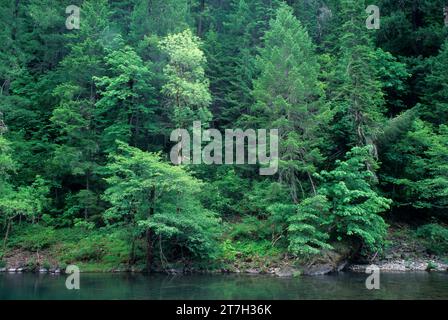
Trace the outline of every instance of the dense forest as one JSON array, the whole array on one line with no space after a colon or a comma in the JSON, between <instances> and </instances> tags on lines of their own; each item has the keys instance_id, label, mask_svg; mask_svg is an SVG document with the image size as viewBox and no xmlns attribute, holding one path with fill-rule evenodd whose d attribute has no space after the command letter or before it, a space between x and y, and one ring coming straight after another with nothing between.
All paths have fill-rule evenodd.
<instances>
[{"instance_id":1,"label":"dense forest","mask_svg":"<svg viewBox=\"0 0 448 320\"><path fill-rule=\"evenodd\" d=\"M0 263L8 257L29 252L28 266L76 264L85 270L129 269L158 270L177 265L194 265L206 269L245 262L264 267L286 260L302 263L342 246L350 249L352 257L380 257L386 246L389 229L405 228L432 253L444 256L448 250L448 29L448 2L444 0L295 0L128 0L116 1L2 0L0 7L0 234L1 238ZM278 171L273 175L259 175L260 164L171 163L172 131L181 128L191 131L194 121L200 121L204 129L278 129ZM375 18L375 10L366 9L371 4L381 9Z\"/></svg>"}]
</instances>

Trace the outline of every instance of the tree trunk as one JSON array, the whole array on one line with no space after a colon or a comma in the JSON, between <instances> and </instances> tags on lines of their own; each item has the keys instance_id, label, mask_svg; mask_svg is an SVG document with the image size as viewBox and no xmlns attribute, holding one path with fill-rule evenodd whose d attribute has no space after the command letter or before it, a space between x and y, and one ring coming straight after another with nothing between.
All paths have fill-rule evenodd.
<instances>
[{"instance_id":1,"label":"tree trunk","mask_svg":"<svg viewBox=\"0 0 448 320\"><path fill-rule=\"evenodd\" d=\"M131 245L130 255L129 258L128 265L131 266L135 263L135 238L136 237L132 236Z\"/></svg>"},{"instance_id":2,"label":"tree trunk","mask_svg":"<svg viewBox=\"0 0 448 320\"><path fill-rule=\"evenodd\" d=\"M4 253L6 250L6 245L8 238L10 230L11 224L11 219L9 219L8 222L5 235L4 239L3 248Z\"/></svg>"},{"instance_id":3,"label":"tree trunk","mask_svg":"<svg viewBox=\"0 0 448 320\"><path fill-rule=\"evenodd\" d=\"M444 7L444 20L445 26L447 26L448 28L448 5Z\"/></svg>"},{"instance_id":4,"label":"tree trunk","mask_svg":"<svg viewBox=\"0 0 448 320\"><path fill-rule=\"evenodd\" d=\"M152 240L152 233L151 229L148 229L146 232L147 249L146 256L146 264L147 272L150 273L151 271L152 262L153 256L152 249L153 245Z\"/></svg>"},{"instance_id":5,"label":"tree trunk","mask_svg":"<svg viewBox=\"0 0 448 320\"><path fill-rule=\"evenodd\" d=\"M85 204L84 213L84 218L87 223L89 213L88 210L87 204L86 206ZM87 173L86 176L86 189L88 192L90 188L89 181L89 173Z\"/></svg>"},{"instance_id":6,"label":"tree trunk","mask_svg":"<svg viewBox=\"0 0 448 320\"><path fill-rule=\"evenodd\" d=\"M153 259L153 248L152 233L151 229L148 228L146 232L147 251L146 254L146 262L147 272L150 272L151 270L152 263ZM150 219L153 214L154 214L155 200L155 187L152 187L151 192L150 190L151 207L150 207L148 219Z\"/></svg>"}]
</instances>

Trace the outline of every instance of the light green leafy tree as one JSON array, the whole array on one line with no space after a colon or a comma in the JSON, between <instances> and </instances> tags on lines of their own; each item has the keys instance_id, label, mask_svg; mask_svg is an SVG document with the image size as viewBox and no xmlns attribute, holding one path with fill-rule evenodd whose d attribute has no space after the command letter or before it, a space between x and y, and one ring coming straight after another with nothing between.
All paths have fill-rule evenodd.
<instances>
[{"instance_id":1,"label":"light green leafy tree","mask_svg":"<svg viewBox=\"0 0 448 320\"><path fill-rule=\"evenodd\" d=\"M193 121L201 121L205 124L211 120L211 114L208 108L212 100L209 88L209 82L205 75L205 69L206 59L204 54L200 47L201 43L199 38L193 35L191 31L188 29L180 33L171 34L160 41L160 48L168 56L168 62L164 69L164 73L166 77L166 82L162 89L169 111L170 118L174 127L180 128L188 128L192 126Z\"/></svg>"},{"instance_id":2,"label":"light green leafy tree","mask_svg":"<svg viewBox=\"0 0 448 320\"><path fill-rule=\"evenodd\" d=\"M199 200L199 194L206 186L200 181L194 178L180 167L171 165L163 162L159 154L147 153L129 146L122 142L118 142L118 151L110 156L110 163L106 166L110 176L106 180L109 186L104 195L104 199L110 202L111 206L105 213L104 218L111 223L117 223L124 222L132 225L136 233L142 232L146 235L147 249L146 258L148 271L153 263L155 242L159 240L160 248L167 247L172 249L177 247L182 249L191 256L205 258L213 255L216 237L218 233L218 219L214 213L204 208ZM160 260L165 259L161 248L159 254Z\"/></svg>"},{"instance_id":3,"label":"light green leafy tree","mask_svg":"<svg viewBox=\"0 0 448 320\"><path fill-rule=\"evenodd\" d=\"M365 253L380 251L384 245L384 238L387 232L387 225L380 214L389 209L392 201L380 195L374 188L375 182L374 176L369 168L376 169L377 165L371 154L371 150L372 146L354 147L351 151L347 153L345 161L336 160L336 168L329 172L323 171L321 174L325 182L322 186L319 193L327 197L330 204L330 217L331 234L335 236L339 239L352 239L357 241L362 244L362 248Z\"/></svg>"},{"instance_id":4,"label":"light green leafy tree","mask_svg":"<svg viewBox=\"0 0 448 320\"><path fill-rule=\"evenodd\" d=\"M291 215L288 220L289 224L288 229L289 251L294 254L303 257L308 257L319 254L324 249L331 249L332 247L327 243L330 237L328 232L329 226L329 216L331 204L325 196L321 195L317 195L313 197L304 199L301 203L297 205L295 214Z\"/></svg>"},{"instance_id":5,"label":"light green leafy tree","mask_svg":"<svg viewBox=\"0 0 448 320\"><path fill-rule=\"evenodd\" d=\"M38 176L33 184L29 186L23 186L15 188L9 180L11 176L16 170L18 165L11 156L12 150L8 141L0 135L0 218L0 222L5 228L5 234L3 244L3 249L5 249L12 225L15 219L20 216L33 223L37 222L48 200L46 197L49 190L44 180Z\"/></svg>"}]
</instances>

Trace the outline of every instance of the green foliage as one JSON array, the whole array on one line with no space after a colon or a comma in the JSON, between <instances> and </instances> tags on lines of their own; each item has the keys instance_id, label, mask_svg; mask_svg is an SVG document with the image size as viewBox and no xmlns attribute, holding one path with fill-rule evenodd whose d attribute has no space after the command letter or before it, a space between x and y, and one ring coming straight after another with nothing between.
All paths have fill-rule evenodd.
<instances>
[{"instance_id":1,"label":"green foliage","mask_svg":"<svg viewBox=\"0 0 448 320\"><path fill-rule=\"evenodd\" d=\"M288 228L291 251L302 255L309 255L318 254L322 249L331 248L326 241L331 237L338 240L353 240L363 245L363 253L381 251L385 243L387 225L384 220L379 214L390 208L391 200L379 195L374 188L374 176L368 168L375 168L376 164L371 156L371 147L356 147L347 153L345 161L336 160L336 169L329 171L322 171L320 175L323 182L317 191L318 195L304 200L298 205L297 214L289 219L290 224Z\"/></svg>"},{"instance_id":2,"label":"green foliage","mask_svg":"<svg viewBox=\"0 0 448 320\"><path fill-rule=\"evenodd\" d=\"M20 248L30 251L34 252L38 250L46 249L60 241L58 237L57 232L51 227L47 227L35 224L37 225L29 225L16 226L14 234L11 238L8 245L11 247Z\"/></svg>"},{"instance_id":3,"label":"green foliage","mask_svg":"<svg viewBox=\"0 0 448 320\"><path fill-rule=\"evenodd\" d=\"M270 236L269 229L265 226L269 223L265 220L261 220L256 217L252 216L246 216L242 218L241 222L235 223L232 227L231 231L229 233L230 237L235 240L243 239L247 239L258 240L265 239Z\"/></svg>"},{"instance_id":4,"label":"green foliage","mask_svg":"<svg viewBox=\"0 0 448 320\"><path fill-rule=\"evenodd\" d=\"M192 125L193 121L201 121L207 124L211 119L211 114L208 108L211 102L211 96L209 90L209 82L205 75L204 66L206 62L205 56L200 47L201 44L199 38L192 34L191 30L187 29L181 33L169 35L160 42L160 48L168 57L168 64L164 67L164 72L167 81L162 90L167 99L168 106L171 110L171 118L173 123L176 128L188 128Z\"/></svg>"},{"instance_id":5,"label":"green foliage","mask_svg":"<svg viewBox=\"0 0 448 320\"><path fill-rule=\"evenodd\" d=\"M102 262L106 265L118 266L127 262L129 257L130 245L126 240L126 236L119 232L113 232L111 233L94 233L76 243L66 245L64 249L63 260L68 264L79 262Z\"/></svg>"},{"instance_id":6,"label":"green foliage","mask_svg":"<svg viewBox=\"0 0 448 320\"><path fill-rule=\"evenodd\" d=\"M123 264L141 264L144 257L152 255L160 264L220 257L234 261L254 258L261 265L269 263L271 255L288 252L299 257L312 257L339 240L357 247L361 243L365 253L381 250L387 227L382 212L403 223L436 220L446 224L448 200L448 68L448 46L441 8L447 4L444 0L395 1L380 0L381 29L365 30L367 0L298 1L262 0L197 1L183 0L77 1L81 8L81 29L68 31L64 25L66 16L60 9L68 5L58 0L7 1L0 6L0 231L6 249L45 250L58 257L65 254L67 262L79 260L87 270L106 269ZM280 129L279 175L260 178L254 165L174 167L167 163L170 131L177 127L189 129L195 119L221 132L227 128ZM418 234L432 251L443 252L444 227L422 227Z\"/></svg>"},{"instance_id":7,"label":"green foliage","mask_svg":"<svg viewBox=\"0 0 448 320\"><path fill-rule=\"evenodd\" d=\"M291 253L305 257L318 254L324 249L331 249L331 246L326 242L329 238L328 229L330 204L326 197L321 195L314 196L316 197L304 199L297 207L297 212L288 219L289 224L288 228L289 250Z\"/></svg>"},{"instance_id":8,"label":"green foliage","mask_svg":"<svg viewBox=\"0 0 448 320\"><path fill-rule=\"evenodd\" d=\"M275 258L282 253L280 248L272 246L271 241L265 240L260 240L256 241L252 240L241 240L233 241L227 238L221 245L221 253L220 257L226 261L246 260L258 262L259 259L263 260Z\"/></svg>"},{"instance_id":9,"label":"green foliage","mask_svg":"<svg viewBox=\"0 0 448 320\"><path fill-rule=\"evenodd\" d=\"M331 204L330 210L331 214L331 223L334 227L334 233L337 238L354 238L359 240L363 245L364 252L370 252L381 251L384 244L384 238L386 234L387 226L383 218L379 215L390 208L392 201L380 195L374 188L374 177L369 168L375 168L376 164L371 156L371 147L366 147L362 148L356 147L347 153L345 161L337 161L335 169L329 172L324 171L321 173L325 181L321 189L321 193L326 196Z\"/></svg>"},{"instance_id":10,"label":"green foliage","mask_svg":"<svg viewBox=\"0 0 448 320\"><path fill-rule=\"evenodd\" d=\"M258 115L247 120L265 128L278 128L280 144L279 149L280 158L279 169L280 178L288 187L294 202L298 202L299 197L305 197L309 189L315 192L315 183L312 176L323 159L320 149L322 145L322 135L326 124L329 120L329 115L319 99L323 93L322 87L318 79L319 67L313 45L307 31L294 16L291 8L283 4L277 11L275 19L271 20L268 30L264 36L264 45L257 60L260 75L254 82L254 89L253 93L256 103L253 109ZM309 183L308 190L305 190L302 181L304 177Z\"/></svg>"},{"instance_id":11,"label":"green foliage","mask_svg":"<svg viewBox=\"0 0 448 320\"><path fill-rule=\"evenodd\" d=\"M111 155L107 169L110 175L106 180L110 187L105 191L104 198L111 203L111 207L105 212L105 219L111 222L117 223L125 221L132 224L137 230L151 230L160 240L169 241L170 245L184 247L195 256L206 257L214 253L214 242L217 235L218 220L215 214L202 206L197 195L204 186L202 182L190 176L184 169L162 162L158 154L146 153L138 149L130 147L118 141L118 153Z\"/></svg>"},{"instance_id":12,"label":"green foliage","mask_svg":"<svg viewBox=\"0 0 448 320\"><path fill-rule=\"evenodd\" d=\"M150 123L152 120L155 112L154 89L151 83L154 78L149 65L145 64L132 47L122 45L123 39L117 36L114 40L120 48L107 50L106 63L112 76L94 77L96 85L100 88L101 97L96 103L97 111L101 116L101 121L104 126L104 133L102 137L102 141L106 147L104 149L109 152L115 140L125 141L136 146L142 145L143 141L139 141L139 130L143 131L151 127Z\"/></svg>"},{"instance_id":13,"label":"green foliage","mask_svg":"<svg viewBox=\"0 0 448 320\"><path fill-rule=\"evenodd\" d=\"M381 124L384 120L384 95L380 78L380 74L385 72L374 68L380 51L375 51L370 33L365 28L365 1L353 0L342 0L340 9L339 18L341 20L338 32L340 39L337 46L337 65L334 73L329 79L332 84L329 88L328 95L331 99L335 115L335 121L333 128L336 141L341 141L350 148L356 146L374 145L377 138L381 131Z\"/></svg>"},{"instance_id":14,"label":"green foliage","mask_svg":"<svg viewBox=\"0 0 448 320\"><path fill-rule=\"evenodd\" d=\"M433 223L431 224L427 224L422 226L417 229L416 234L423 242L429 252L441 255L448 255L448 228L439 224Z\"/></svg>"},{"instance_id":15,"label":"green foliage","mask_svg":"<svg viewBox=\"0 0 448 320\"><path fill-rule=\"evenodd\" d=\"M448 40L446 40L441 49L438 55L430 59L426 67L430 70L425 79L425 93L423 98L424 104L422 107L422 117L438 125L448 123L448 105L447 101L448 97L448 68L447 64L448 58Z\"/></svg>"},{"instance_id":16,"label":"green foliage","mask_svg":"<svg viewBox=\"0 0 448 320\"><path fill-rule=\"evenodd\" d=\"M447 126L441 125L438 130L422 120L416 119L411 125L410 129L397 143L388 146L385 153L386 167L385 181L390 182L394 187L392 195L397 203L401 205L409 205L418 209L430 209L435 213L443 213L447 205L446 199L448 182L446 161L448 152L448 133Z\"/></svg>"}]
</instances>

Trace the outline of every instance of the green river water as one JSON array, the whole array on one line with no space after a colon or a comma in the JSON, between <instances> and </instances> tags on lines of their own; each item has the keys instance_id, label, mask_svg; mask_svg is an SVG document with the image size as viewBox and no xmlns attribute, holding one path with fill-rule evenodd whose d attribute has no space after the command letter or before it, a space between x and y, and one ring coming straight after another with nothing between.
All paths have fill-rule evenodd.
<instances>
[{"instance_id":1,"label":"green river water","mask_svg":"<svg viewBox=\"0 0 448 320\"><path fill-rule=\"evenodd\" d=\"M152 299L188 300L201 299L247 299L251 300L282 299L300 300L321 299L448 299L448 273L382 273L380 279L380 290L367 290L365 286L366 274L344 273L333 275L310 277L281 278L272 276L254 275L199 275L177 276L133 274L80 274L80 290L68 290L65 285L66 276L62 275L40 274L25 273L21 274L7 273L0 273L0 300L27 299L39 299L50 300L55 299L74 300L81 299L85 300L108 299L135 299L139 300Z\"/></svg>"}]
</instances>

